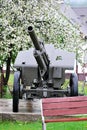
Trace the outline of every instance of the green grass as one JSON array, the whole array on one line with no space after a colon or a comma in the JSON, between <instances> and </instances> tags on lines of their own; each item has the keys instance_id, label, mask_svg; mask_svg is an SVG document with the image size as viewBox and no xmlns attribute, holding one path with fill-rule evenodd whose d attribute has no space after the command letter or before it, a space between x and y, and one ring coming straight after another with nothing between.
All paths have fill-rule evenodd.
<instances>
[{"instance_id":1,"label":"green grass","mask_svg":"<svg viewBox=\"0 0 87 130\"><path fill-rule=\"evenodd\" d=\"M7 121L3 121L5 122L0 122L0 130L41 130L41 123L37 122L35 123L33 123L29 122L31 123L23 122L25 123L21 122L15 122Z\"/></svg>"},{"instance_id":2,"label":"green grass","mask_svg":"<svg viewBox=\"0 0 87 130\"><path fill-rule=\"evenodd\" d=\"M83 84L85 83L82 81L77 82L79 83L78 89L79 87L79 92L85 94L83 95L87 95L87 83Z\"/></svg>"},{"instance_id":3,"label":"green grass","mask_svg":"<svg viewBox=\"0 0 87 130\"><path fill-rule=\"evenodd\" d=\"M0 130L42 130L42 126L41 122L37 121L39 122L18 122L4 121L5 122L0 122ZM47 130L87 130L87 122L77 122L79 123L75 122L70 122L68 123L48 123L47 126Z\"/></svg>"},{"instance_id":4,"label":"green grass","mask_svg":"<svg viewBox=\"0 0 87 130\"><path fill-rule=\"evenodd\" d=\"M3 87L5 92L5 93L2 98L11 99L12 97L12 95L10 91L14 90L13 89L13 85L14 75L11 73L9 78L8 85Z\"/></svg>"},{"instance_id":5,"label":"green grass","mask_svg":"<svg viewBox=\"0 0 87 130\"><path fill-rule=\"evenodd\" d=\"M47 130L87 130L87 122L69 122L63 123L64 122L60 123L51 123L47 124Z\"/></svg>"},{"instance_id":6,"label":"green grass","mask_svg":"<svg viewBox=\"0 0 87 130\"><path fill-rule=\"evenodd\" d=\"M8 84L12 85L13 83L14 78L14 74L12 73L11 72L9 79Z\"/></svg>"}]
</instances>

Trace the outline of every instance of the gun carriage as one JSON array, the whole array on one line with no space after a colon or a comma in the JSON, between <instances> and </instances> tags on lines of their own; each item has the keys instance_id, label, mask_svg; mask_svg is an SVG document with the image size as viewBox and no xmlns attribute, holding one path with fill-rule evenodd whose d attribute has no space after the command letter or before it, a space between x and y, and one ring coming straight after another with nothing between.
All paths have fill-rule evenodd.
<instances>
[{"instance_id":1,"label":"gun carriage","mask_svg":"<svg viewBox=\"0 0 87 130\"><path fill-rule=\"evenodd\" d=\"M17 70L14 74L13 94L13 112L18 112L18 107L19 99L22 98L27 98L25 99L34 98L48 98L53 97L70 96L77 96L78 94L78 79L76 74L72 73L70 77L69 89L62 89L61 85L62 86L64 84L65 80L65 70L68 69L73 69L74 67L75 54L73 52L69 52L59 49L55 48L53 44L46 44L44 45L42 41L39 41L34 31L32 26L29 26L28 29L29 34L32 41L34 45L34 48L30 48L29 50L21 51L18 54L15 61L14 66Z\"/></svg>"}]
</instances>

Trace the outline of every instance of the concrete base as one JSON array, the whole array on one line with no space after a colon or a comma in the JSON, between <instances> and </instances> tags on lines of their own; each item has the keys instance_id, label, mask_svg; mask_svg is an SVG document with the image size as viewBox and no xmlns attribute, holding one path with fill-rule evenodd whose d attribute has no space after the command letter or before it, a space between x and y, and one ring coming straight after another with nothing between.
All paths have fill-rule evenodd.
<instances>
[{"instance_id":1,"label":"concrete base","mask_svg":"<svg viewBox=\"0 0 87 130\"><path fill-rule=\"evenodd\" d=\"M28 101L24 100L20 100L19 103L19 112L16 113L12 112L12 99L0 99L0 119L1 121L6 120L17 121L15 120L20 121L36 121L41 119L41 109L40 100L36 99L32 100L26 100Z\"/></svg>"}]
</instances>

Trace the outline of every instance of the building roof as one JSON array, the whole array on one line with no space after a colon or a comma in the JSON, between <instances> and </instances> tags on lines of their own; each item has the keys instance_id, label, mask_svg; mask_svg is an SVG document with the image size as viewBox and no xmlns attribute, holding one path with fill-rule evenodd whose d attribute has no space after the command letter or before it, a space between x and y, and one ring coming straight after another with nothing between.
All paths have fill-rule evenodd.
<instances>
[{"instance_id":1,"label":"building roof","mask_svg":"<svg viewBox=\"0 0 87 130\"><path fill-rule=\"evenodd\" d=\"M61 7L60 9L63 14L64 15L69 19L71 23L77 25L75 24L79 25L80 30L83 35L83 37L87 37L87 0L64 0L63 2L62 0Z\"/></svg>"}]
</instances>

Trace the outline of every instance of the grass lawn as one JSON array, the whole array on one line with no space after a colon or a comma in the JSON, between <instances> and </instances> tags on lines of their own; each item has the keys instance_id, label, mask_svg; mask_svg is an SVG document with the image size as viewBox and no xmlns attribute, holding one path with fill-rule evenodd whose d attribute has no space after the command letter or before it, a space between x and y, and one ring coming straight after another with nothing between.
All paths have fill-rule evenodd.
<instances>
[{"instance_id":1,"label":"grass lawn","mask_svg":"<svg viewBox=\"0 0 87 130\"><path fill-rule=\"evenodd\" d=\"M0 130L42 130L42 127L41 122L28 122L30 123L27 122L22 123L24 122L20 123L22 122L16 122L6 121L4 122L0 122ZM47 130L87 130L87 122L77 122L79 123L75 122L71 122L69 123L48 123L47 126Z\"/></svg>"},{"instance_id":2,"label":"grass lawn","mask_svg":"<svg viewBox=\"0 0 87 130\"><path fill-rule=\"evenodd\" d=\"M25 123L21 122L15 122L7 121L3 121L5 122L0 122L0 130L41 130L41 123L37 122L36 123L32 123L28 122L30 123L24 122Z\"/></svg>"}]
</instances>

